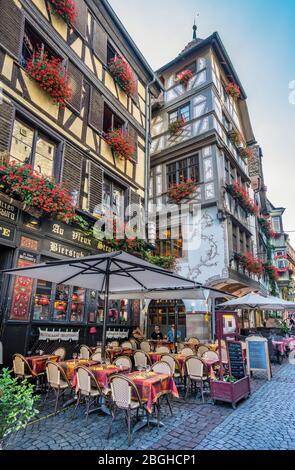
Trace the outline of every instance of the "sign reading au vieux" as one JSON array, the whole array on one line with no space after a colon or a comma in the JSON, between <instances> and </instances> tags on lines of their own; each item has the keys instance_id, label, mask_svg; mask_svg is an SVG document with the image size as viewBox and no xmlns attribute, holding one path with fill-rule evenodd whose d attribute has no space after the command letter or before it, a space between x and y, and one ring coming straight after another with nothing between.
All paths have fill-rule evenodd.
<instances>
[{"instance_id":1,"label":"sign reading au vieux","mask_svg":"<svg viewBox=\"0 0 295 470\"><path fill-rule=\"evenodd\" d=\"M11 221L16 222L17 219L18 209L14 206L6 202L3 199L4 195L3 198L0 194L0 216L6 219Z\"/></svg>"}]
</instances>

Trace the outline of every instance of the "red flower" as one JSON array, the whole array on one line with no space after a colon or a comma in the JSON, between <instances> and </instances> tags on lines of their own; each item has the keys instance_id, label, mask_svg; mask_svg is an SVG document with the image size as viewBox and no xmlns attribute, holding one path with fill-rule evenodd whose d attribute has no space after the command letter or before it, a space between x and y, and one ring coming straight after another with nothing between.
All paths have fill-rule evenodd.
<instances>
[{"instance_id":1,"label":"red flower","mask_svg":"<svg viewBox=\"0 0 295 470\"><path fill-rule=\"evenodd\" d=\"M115 55L115 56L109 63L109 69L114 79L127 95L128 96L134 96L136 92L137 84L135 79L134 74L129 64L119 55Z\"/></svg>"},{"instance_id":2,"label":"red flower","mask_svg":"<svg viewBox=\"0 0 295 470\"><path fill-rule=\"evenodd\" d=\"M249 194L247 190L238 182L234 183L226 186L227 191L236 199L244 210L249 214L254 215L258 215L259 211L259 209L256 203L251 199Z\"/></svg>"},{"instance_id":3,"label":"red flower","mask_svg":"<svg viewBox=\"0 0 295 470\"><path fill-rule=\"evenodd\" d=\"M128 133L124 133L122 129L116 129L111 131L106 135L105 139L108 144L111 148L114 153L115 157L121 160L125 159L133 161L135 150L134 146L130 140Z\"/></svg>"},{"instance_id":4,"label":"red flower","mask_svg":"<svg viewBox=\"0 0 295 470\"><path fill-rule=\"evenodd\" d=\"M168 131L171 136L174 136L180 134L184 127L186 123L186 121L184 117L182 117L182 118L172 122L169 124Z\"/></svg>"},{"instance_id":5,"label":"red flower","mask_svg":"<svg viewBox=\"0 0 295 470\"><path fill-rule=\"evenodd\" d=\"M51 5L48 9L51 13L60 15L65 22L70 25L72 25L75 23L77 16L77 11L75 3L73 0L49 0Z\"/></svg>"},{"instance_id":6,"label":"red flower","mask_svg":"<svg viewBox=\"0 0 295 470\"><path fill-rule=\"evenodd\" d=\"M176 183L170 186L167 193L170 200L175 203L179 205L180 201L190 196L196 192L197 187L193 179L188 179L187 181L183 180L179 183Z\"/></svg>"},{"instance_id":7,"label":"red flower","mask_svg":"<svg viewBox=\"0 0 295 470\"><path fill-rule=\"evenodd\" d=\"M236 99L240 98L241 94L239 86L232 82L230 83L229 83L225 90L227 94L231 96Z\"/></svg>"},{"instance_id":8,"label":"red flower","mask_svg":"<svg viewBox=\"0 0 295 470\"><path fill-rule=\"evenodd\" d=\"M179 73L176 77L176 81L182 84L187 85L190 79L192 78L193 74L191 70L187 69Z\"/></svg>"}]
</instances>

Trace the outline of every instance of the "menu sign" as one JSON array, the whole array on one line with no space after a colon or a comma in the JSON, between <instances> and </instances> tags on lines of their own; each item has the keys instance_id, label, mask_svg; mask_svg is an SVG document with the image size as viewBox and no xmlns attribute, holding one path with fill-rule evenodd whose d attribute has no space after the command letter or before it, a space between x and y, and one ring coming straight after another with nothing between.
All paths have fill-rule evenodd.
<instances>
[{"instance_id":1,"label":"menu sign","mask_svg":"<svg viewBox=\"0 0 295 470\"><path fill-rule=\"evenodd\" d=\"M271 371L268 347L267 339L262 337L256 336L252 336L246 339L247 351L247 364L248 372L255 371L259 371L263 370L267 371L269 381L272 375Z\"/></svg>"},{"instance_id":2,"label":"menu sign","mask_svg":"<svg viewBox=\"0 0 295 470\"><path fill-rule=\"evenodd\" d=\"M11 221L16 222L18 210L16 207L4 201L2 197L0 195L0 216Z\"/></svg>"},{"instance_id":3,"label":"menu sign","mask_svg":"<svg viewBox=\"0 0 295 470\"><path fill-rule=\"evenodd\" d=\"M244 378L245 376L245 371L244 366L243 355L242 344L239 342L231 341L227 343L227 344L230 371L230 375L234 377L238 380Z\"/></svg>"}]
</instances>

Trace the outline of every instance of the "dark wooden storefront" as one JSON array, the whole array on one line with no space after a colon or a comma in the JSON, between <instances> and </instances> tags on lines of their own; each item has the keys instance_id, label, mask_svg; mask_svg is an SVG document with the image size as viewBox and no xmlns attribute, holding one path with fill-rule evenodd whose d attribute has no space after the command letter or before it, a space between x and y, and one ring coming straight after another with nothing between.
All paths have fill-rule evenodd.
<instances>
[{"instance_id":1,"label":"dark wooden storefront","mask_svg":"<svg viewBox=\"0 0 295 470\"><path fill-rule=\"evenodd\" d=\"M10 364L13 353L18 352L25 354L38 346L39 328L58 331L79 331L79 344L100 341L102 333L103 305L96 291L59 285L42 281L35 281L25 278L4 275L0 275L1 335L4 352L4 364ZM0 269L28 266L42 262L70 257L76 258L109 251L111 250L104 242L83 234L78 228L47 218L38 219L8 203L5 197L0 194ZM129 331L139 324L139 318L140 306L138 301L129 302L122 300L113 302L109 305L108 320L108 328L112 331ZM90 334L90 327L95 325L97 332L95 336Z\"/></svg>"}]
</instances>

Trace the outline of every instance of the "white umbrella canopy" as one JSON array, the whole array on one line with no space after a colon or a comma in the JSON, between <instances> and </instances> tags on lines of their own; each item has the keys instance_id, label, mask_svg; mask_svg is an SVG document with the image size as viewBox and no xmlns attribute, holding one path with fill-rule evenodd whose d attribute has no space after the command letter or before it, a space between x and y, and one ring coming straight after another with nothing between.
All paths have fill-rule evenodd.
<instances>
[{"instance_id":1,"label":"white umbrella canopy","mask_svg":"<svg viewBox=\"0 0 295 470\"><path fill-rule=\"evenodd\" d=\"M219 305L219 307L228 308L239 309L248 308L252 309L269 310L284 310L291 307L292 304L295 308L295 304L287 302L282 299L273 296L267 297L263 297L262 295L255 293L250 293L243 297L231 300ZM291 304L288 308L286 303Z\"/></svg>"}]
</instances>

